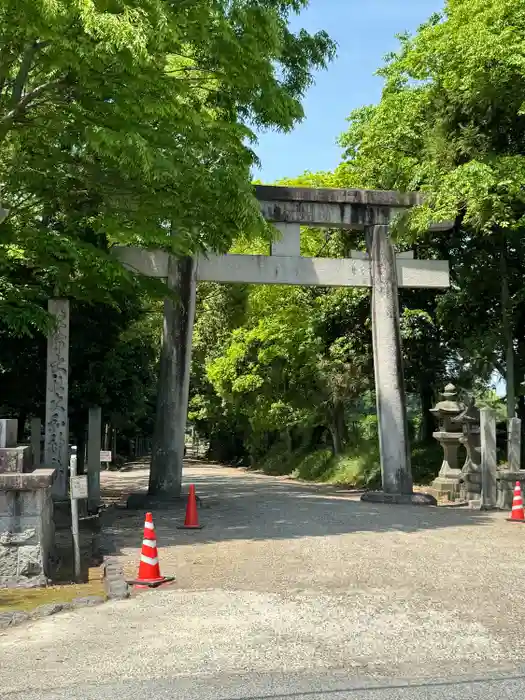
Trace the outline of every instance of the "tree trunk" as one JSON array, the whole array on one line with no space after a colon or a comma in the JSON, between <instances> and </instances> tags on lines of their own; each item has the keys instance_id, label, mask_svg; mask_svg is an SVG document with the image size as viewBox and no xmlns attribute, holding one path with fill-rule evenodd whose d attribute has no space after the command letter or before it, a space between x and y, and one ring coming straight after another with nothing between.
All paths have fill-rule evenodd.
<instances>
[{"instance_id":1,"label":"tree trunk","mask_svg":"<svg viewBox=\"0 0 525 700\"><path fill-rule=\"evenodd\" d=\"M176 294L177 298L167 298L164 303L164 314L154 441L149 482L149 493L179 497L181 489L184 448L184 439L188 406L192 335L195 310L196 282L194 261L190 258L177 259L171 255L168 267L168 288Z\"/></svg>"},{"instance_id":2,"label":"tree trunk","mask_svg":"<svg viewBox=\"0 0 525 700\"><path fill-rule=\"evenodd\" d=\"M343 454L343 444L342 440L337 424L333 423L330 427L330 432L332 437L333 449L335 455L337 456Z\"/></svg>"},{"instance_id":3,"label":"tree trunk","mask_svg":"<svg viewBox=\"0 0 525 700\"><path fill-rule=\"evenodd\" d=\"M17 437L17 444L24 444L25 438L25 427L27 419L27 412L23 411L19 411L17 418L18 422L17 429L18 432Z\"/></svg>"},{"instance_id":4,"label":"tree trunk","mask_svg":"<svg viewBox=\"0 0 525 700\"><path fill-rule=\"evenodd\" d=\"M86 449L85 431L80 429L75 436L75 440L77 449L77 474L81 475L85 473L85 447Z\"/></svg>"},{"instance_id":5,"label":"tree trunk","mask_svg":"<svg viewBox=\"0 0 525 700\"><path fill-rule=\"evenodd\" d=\"M431 443L434 439L432 435L435 429L435 422L430 410L433 406L434 398L434 394L432 386L424 379L420 383L421 420L419 438L422 443L427 444Z\"/></svg>"},{"instance_id":6,"label":"tree trunk","mask_svg":"<svg viewBox=\"0 0 525 700\"><path fill-rule=\"evenodd\" d=\"M330 429L333 444L334 454L338 455L343 454L346 434L346 430L344 410L344 405L340 400L334 403L333 414L333 420Z\"/></svg>"},{"instance_id":7,"label":"tree trunk","mask_svg":"<svg viewBox=\"0 0 525 700\"><path fill-rule=\"evenodd\" d=\"M515 387L515 359L512 314L508 282L507 254L506 239L505 239L501 253L500 260L501 284L502 327L506 362L507 418L509 419L515 417L516 402Z\"/></svg>"},{"instance_id":8,"label":"tree trunk","mask_svg":"<svg viewBox=\"0 0 525 700\"><path fill-rule=\"evenodd\" d=\"M103 436L103 447L102 449L106 451L110 450L110 432L111 428L109 423L105 423L104 425Z\"/></svg>"},{"instance_id":9,"label":"tree trunk","mask_svg":"<svg viewBox=\"0 0 525 700\"><path fill-rule=\"evenodd\" d=\"M293 453L293 447L292 430L291 428L287 428L285 434L287 449L288 453L291 454Z\"/></svg>"}]
</instances>

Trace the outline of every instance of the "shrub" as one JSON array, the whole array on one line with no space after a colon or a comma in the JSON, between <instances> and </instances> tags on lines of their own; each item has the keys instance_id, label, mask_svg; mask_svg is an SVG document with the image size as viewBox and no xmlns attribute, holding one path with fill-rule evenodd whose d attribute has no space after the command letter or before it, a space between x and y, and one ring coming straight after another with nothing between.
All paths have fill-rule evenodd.
<instances>
[{"instance_id":1,"label":"shrub","mask_svg":"<svg viewBox=\"0 0 525 700\"><path fill-rule=\"evenodd\" d=\"M264 473L276 476L287 475L292 473L301 457L298 453L290 453L284 443L280 442L273 445L263 459L254 465L256 469L261 469Z\"/></svg>"},{"instance_id":2,"label":"shrub","mask_svg":"<svg viewBox=\"0 0 525 700\"><path fill-rule=\"evenodd\" d=\"M294 477L300 479L314 481L326 481L330 471L330 464L333 459L333 454L331 450L323 449L306 455L298 462L293 473Z\"/></svg>"},{"instance_id":3,"label":"shrub","mask_svg":"<svg viewBox=\"0 0 525 700\"><path fill-rule=\"evenodd\" d=\"M359 426L360 440L367 442L374 442L378 441L378 420L377 415L373 414L368 414L370 415L363 416L359 422Z\"/></svg>"},{"instance_id":4,"label":"shrub","mask_svg":"<svg viewBox=\"0 0 525 700\"><path fill-rule=\"evenodd\" d=\"M381 476L379 453L378 445L376 441L363 441L359 446L351 449L334 460L330 479L331 483L342 484L357 488L376 488L380 486Z\"/></svg>"}]
</instances>

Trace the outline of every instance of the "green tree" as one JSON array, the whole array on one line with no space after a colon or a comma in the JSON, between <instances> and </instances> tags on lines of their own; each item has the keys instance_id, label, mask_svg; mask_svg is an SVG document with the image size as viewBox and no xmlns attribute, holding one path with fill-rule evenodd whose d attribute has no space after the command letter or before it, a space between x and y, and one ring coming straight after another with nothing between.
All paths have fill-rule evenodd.
<instances>
[{"instance_id":1,"label":"green tree","mask_svg":"<svg viewBox=\"0 0 525 700\"><path fill-rule=\"evenodd\" d=\"M341 140L347 154L341 170L359 186L422 190L426 196L425 204L412 212L399 235L451 253L453 288L443 298L438 312L452 348L462 356L464 364L474 363L485 375L497 367L508 380L508 415L514 413L517 378L524 371L521 278L524 256L521 231L523 227L524 122L525 84L521 55L525 33L525 15L522 6L509 0L449 0L442 15L435 15L412 36L400 36L400 50L390 56L380 73L386 80L380 104L353 112L349 129ZM450 234L430 237L426 232L430 223L448 219L456 221L456 230Z\"/></svg>"},{"instance_id":2,"label":"green tree","mask_svg":"<svg viewBox=\"0 0 525 700\"><path fill-rule=\"evenodd\" d=\"M241 0L213 2L173 3L166 0L146 0L139 6L126 0L106 5L91 0L18 2L7 0L0 9L0 171L0 200L10 214L0 229L0 268L3 308L7 321L25 331L32 320L40 328L44 320L28 289L12 282L9 275L12 258L43 270L51 257L62 261L58 286L67 285L81 271L88 277L95 257L102 255L77 236L71 210L81 213L96 234L103 234L108 242L167 248L180 255L204 248L225 249L238 232L261 229L262 224L249 179L250 168L254 162L252 125L289 129L302 115L300 99L311 81L311 69L324 66L335 48L325 33L290 32L288 16L306 6L306 1ZM97 286L117 272L106 262L98 266ZM177 235L168 237L166 223L170 222Z\"/></svg>"}]
</instances>

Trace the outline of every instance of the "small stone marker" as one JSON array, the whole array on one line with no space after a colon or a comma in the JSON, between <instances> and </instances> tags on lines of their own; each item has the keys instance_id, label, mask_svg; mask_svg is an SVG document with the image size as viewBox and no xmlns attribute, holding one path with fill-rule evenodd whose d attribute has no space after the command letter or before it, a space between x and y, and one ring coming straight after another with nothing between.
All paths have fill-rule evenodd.
<instances>
[{"instance_id":1,"label":"small stone marker","mask_svg":"<svg viewBox=\"0 0 525 700\"><path fill-rule=\"evenodd\" d=\"M9 448L17 446L18 423L17 419L0 419L0 448Z\"/></svg>"},{"instance_id":2,"label":"small stone marker","mask_svg":"<svg viewBox=\"0 0 525 700\"><path fill-rule=\"evenodd\" d=\"M494 410L486 407L480 410L481 426L481 464L482 480L481 503L481 509L491 509L496 507L497 499L497 479L496 425L495 414Z\"/></svg>"},{"instance_id":3,"label":"small stone marker","mask_svg":"<svg viewBox=\"0 0 525 700\"><path fill-rule=\"evenodd\" d=\"M508 467L510 471L519 471L521 467L521 420L514 417L509 420L508 427Z\"/></svg>"},{"instance_id":4,"label":"small stone marker","mask_svg":"<svg viewBox=\"0 0 525 700\"><path fill-rule=\"evenodd\" d=\"M101 409L99 405L89 408L88 421L87 467L89 500L87 510L91 512L96 510L100 504L100 490L101 450L101 432L102 428Z\"/></svg>"}]
</instances>

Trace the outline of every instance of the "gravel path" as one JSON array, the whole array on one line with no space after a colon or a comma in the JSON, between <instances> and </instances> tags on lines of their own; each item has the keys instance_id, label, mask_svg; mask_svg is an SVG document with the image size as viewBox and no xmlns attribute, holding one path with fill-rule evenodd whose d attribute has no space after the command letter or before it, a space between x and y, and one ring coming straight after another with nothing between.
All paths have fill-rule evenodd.
<instances>
[{"instance_id":1,"label":"gravel path","mask_svg":"<svg viewBox=\"0 0 525 700\"><path fill-rule=\"evenodd\" d=\"M175 529L183 517L183 506L153 512L163 574L177 576L176 586L95 608L66 613L0 634L0 652L3 692L73 685L95 679L105 682L192 675L290 670L347 669L351 676L426 677L520 667L525 661L525 644L519 631L525 612L523 593L525 527L505 522L505 514L482 514L456 509L368 505L337 489L306 485L211 465L192 465L186 469L185 482L195 484L207 507L199 510L203 530L190 532ZM144 512L116 511L108 530L117 553L132 576L136 574ZM138 470L129 473L103 475L107 490L145 486L148 473Z\"/></svg>"}]
</instances>

